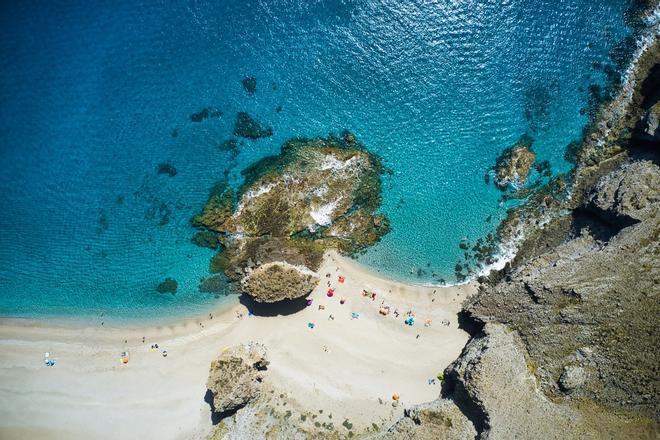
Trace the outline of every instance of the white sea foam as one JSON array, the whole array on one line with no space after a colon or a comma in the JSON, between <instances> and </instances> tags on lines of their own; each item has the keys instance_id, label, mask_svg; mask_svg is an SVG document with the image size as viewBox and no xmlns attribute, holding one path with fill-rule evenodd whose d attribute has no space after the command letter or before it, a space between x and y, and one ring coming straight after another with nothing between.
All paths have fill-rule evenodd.
<instances>
[{"instance_id":1,"label":"white sea foam","mask_svg":"<svg viewBox=\"0 0 660 440\"><path fill-rule=\"evenodd\" d=\"M329 170L327 169L339 170L343 169L351 165L355 162L356 157L354 156L344 161L340 161L335 157L331 155L326 155L321 163L319 168L322 170Z\"/></svg>"},{"instance_id":2,"label":"white sea foam","mask_svg":"<svg viewBox=\"0 0 660 440\"><path fill-rule=\"evenodd\" d=\"M241 201L238 205L236 210L233 216L235 218L239 216L247 203L256 198L271 191L275 185L273 184L265 184L267 185L262 185L255 189L251 190L246 193L241 197Z\"/></svg>"},{"instance_id":3,"label":"white sea foam","mask_svg":"<svg viewBox=\"0 0 660 440\"><path fill-rule=\"evenodd\" d=\"M338 204L339 200L337 200L332 202L328 203L310 211L310 215L317 225L323 226L327 226L331 224L332 220L332 214L336 208Z\"/></svg>"}]
</instances>

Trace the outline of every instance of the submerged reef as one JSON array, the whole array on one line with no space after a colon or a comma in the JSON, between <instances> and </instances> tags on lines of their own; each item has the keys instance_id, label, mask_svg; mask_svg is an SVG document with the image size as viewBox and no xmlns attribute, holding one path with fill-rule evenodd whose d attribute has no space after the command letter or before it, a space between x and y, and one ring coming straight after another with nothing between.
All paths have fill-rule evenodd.
<instances>
[{"instance_id":1,"label":"submerged reef","mask_svg":"<svg viewBox=\"0 0 660 440\"><path fill-rule=\"evenodd\" d=\"M379 158L366 150L351 133L345 132L341 137L333 136L311 139L292 139L283 144L280 155L264 158L242 171L245 181L236 194L231 187L224 185L216 186L202 212L191 220L196 228L215 233L225 249L212 261L212 269L221 270L232 280L240 284L243 291L253 296L257 301L268 302L292 298L292 292L284 292L282 277L274 277L272 271L283 270L295 288L295 296L302 296L309 292L312 281L307 273L317 270L325 250L335 249L345 254L354 254L377 242L390 229L387 217L375 213L381 202L381 177L385 170ZM261 266L276 262L281 266ZM268 292L268 280L273 281Z\"/></svg>"},{"instance_id":2,"label":"submerged reef","mask_svg":"<svg viewBox=\"0 0 660 440\"><path fill-rule=\"evenodd\" d=\"M252 76L248 76L248 77L243 78L241 82L243 87L247 94L251 96L255 94L256 92L257 86L257 82L256 78Z\"/></svg>"},{"instance_id":3,"label":"submerged reef","mask_svg":"<svg viewBox=\"0 0 660 440\"><path fill-rule=\"evenodd\" d=\"M273 132L272 128L264 125L246 112L238 112L233 133L236 136L251 139L258 139L272 136Z\"/></svg>"},{"instance_id":4,"label":"submerged reef","mask_svg":"<svg viewBox=\"0 0 660 440\"><path fill-rule=\"evenodd\" d=\"M209 118L218 118L223 116L223 112L215 108L211 107L208 107L203 109L198 112L191 114L190 117L191 121L197 123L201 122Z\"/></svg>"},{"instance_id":5,"label":"submerged reef","mask_svg":"<svg viewBox=\"0 0 660 440\"><path fill-rule=\"evenodd\" d=\"M205 293L210 293L216 295L225 294L229 292L229 287L227 278L223 275L214 275L201 280L199 287L199 291Z\"/></svg>"},{"instance_id":6,"label":"submerged reef","mask_svg":"<svg viewBox=\"0 0 660 440\"><path fill-rule=\"evenodd\" d=\"M548 129L550 117L550 107L559 89L559 83L555 80L547 84L534 84L528 87L524 93L524 104L523 115L528 124L529 128L534 134Z\"/></svg>"},{"instance_id":7,"label":"submerged reef","mask_svg":"<svg viewBox=\"0 0 660 440\"><path fill-rule=\"evenodd\" d=\"M175 294L177 290L178 286L178 285L177 281L172 278L167 277L163 282L159 283L156 290L160 293L168 293Z\"/></svg>"},{"instance_id":8,"label":"submerged reef","mask_svg":"<svg viewBox=\"0 0 660 440\"><path fill-rule=\"evenodd\" d=\"M157 167L157 174L165 174L171 177L172 177L176 176L177 172L176 168L172 165L168 163L159 163Z\"/></svg>"}]
</instances>

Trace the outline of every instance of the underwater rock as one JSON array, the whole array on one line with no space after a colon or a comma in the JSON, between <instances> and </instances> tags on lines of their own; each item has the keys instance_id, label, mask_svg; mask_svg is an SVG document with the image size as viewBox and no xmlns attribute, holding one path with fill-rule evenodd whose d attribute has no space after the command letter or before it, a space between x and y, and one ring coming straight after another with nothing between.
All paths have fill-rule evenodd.
<instances>
[{"instance_id":1,"label":"underwater rock","mask_svg":"<svg viewBox=\"0 0 660 440\"><path fill-rule=\"evenodd\" d=\"M524 104L523 115L528 124L530 130L534 133L541 131L545 131L549 128L550 112L550 107L554 98L558 91L559 87L559 83L555 80L543 85L536 84L529 86L524 93Z\"/></svg>"},{"instance_id":2,"label":"underwater rock","mask_svg":"<svg viewBox=\"0 0 660 440\"><path fill-rule=\"evenodd\" d=\"M257 266L273 262L280 262L313 270L318 268L325 250L334 249L348 255L358 252L375 243L389 230L389 222L384 216L374 214L381 201L381 176L384 170L379 158L364 149L351 133L345 133L343 137L307 139L294 139L285 143L280 154L262 159L242 171L245 180L234 201L234 191L226 185L219 185L212 193L203 211L192 219L194 227L216 233L225 249L213 260L212 269L223 271L232 281L241 282L250 269L248 262L259 262ZM301 289L294 294L301 296L309 292ZM252 284L241 283L241 289ZM278 289L279 281L271 288ZM254 271L260 274L258 266Z\"/></svg>"},{"instance_id":3,"label":"underwater rock","mask_svg":"<svg viewBox=\"0 0 660 440\"><path fill-rule=\"evenodd\" d=\"M219 110L212 107L207 107L198 112L191 114L190 117L191 121L198 123L203 121L209 118L218 118L222 116L223 112Z\"/></svg>"},{"instance_id":4,"label":"underwater rock","mask_svg":"<svg viewBox=\"0 0 660 440\"><path fill-rule=\"evenodd\" d=\"M233 133L236 136L251 139L258 139L272 136L273 132L272 128L267 126L262 125L259 121L250 116L247 112L238 112Z\"/></svg>"},{"instance_id":5,"label":"underwater rock","mask_svg":"<svg viewBox=\"0 0 660 440\"><path fill-rule=\"evenodd\" d=\"M149 220L153 220L158 218L158 222L159 226L163 226L167 224L169 220L171 214L171 210L167 203L160 201L155 200L147 210L145 213L145 219Z\"/></svg>"},{"instance_id":6,"label":"underwater rock","mask_svg":"<svg viewBox=\"0 0 660 440\"><path fill-rule=\"evenodd\" d=\"M97 234L100 234L101 232L105 231L109 228L109 224L108 220L107 215L103 209L102 208L99 212L99 216L98 221L99 225L97 230Z\"/></svg>"},{"instance_id":7,"label":"underwater rock","mask_svg":"<svg viewBox=\"0 0 660 440\"><path fill-rule=\"evenodd\" d=\"M318 285L319 279L315 274L307 269L302 269L284 262L274 262L262 265L245 277L242 282L243 290L258 302L270 303L290 299L295 299L307 295Z\"/></svg>"},{"instance_id":8,"label":"underwater rock","mask_svg":"<svg viewBox=\"0 0 660 440\"><path fill-rule=\"evenodd\" d=\"M241 82L244 89L248 95L253 96L256 91L257 85L257 81L255 77L249 76L244 78L243 78Z\"/></svg>"},{"instance_id":9,"label":"underwater rock","mask_svg":"<svg viewBox=\"0 0 660 440\"><path fill-rule=\"evenodd\" d=\"M167 277L163 282L159 283L156 290L160 293L168 293L175 294L177 290L178 286L178 283L172 278Z\"/></svg>"},{"instance_id":10,"label":"underwater rock","mask_svg":"<svg viewBox=\"0 0 660 440\"><path fill-rule=\"evenodd\" d=\"M200 247L211 248L209 249L217 250L220 246L220 242L218 238L217 234L210 231L201 231L196 233L195 233L191 239L191 242Z\"/></svg>"},{"instance_id":11,"label":"underwater rock","mask_svg":"<svg viewBox=\"0 0 660 440\"><path fill-rule=\"evenodd\" d=\"M172 165L168 163L159 163L157 167L157 174L165 174L171 177L172 177L176 176L177 172L176 168Z\"/></svg>"},{"instance_id":12,"label":"underwater rock","mask_svg":"<svg viewBox=\"0 0 660 440\"><path fill-rule=\"evenodd\" d=\"M232 138L233 139L228 139L218 144L218 148L222 151L229 152L229 151L233 151L238 149L238 144L236 140Z\"/></svg>"},{"instance_id":13,"label":"underwater rock","mask_svg":"<svg viewBox=\"0 0 660 440\"><path fill-rule=\"evenodd\" d=\"M238 410L260 395L264 374L269 362L266 357L266 348L261 344L251 342L244 345L235 346L223 351L219 357L212 361L206 386L213 396L213 409L215 413L224 413Z\"/></svg>"},{"instance_id":14,"label":"underwater rock","mask_svg":"<svg viewBox=\"0 0 660 440\"><path fill-rule=\"evenodd\" d=\"M228 282L226 277L222 275L213 275L215 276L208 277L202 280L198 288L200 292L207 293L217 294L226 293L228 290Z\"/></svg>"},{"instance_id":15,"label":"underwater rock","mask_svg":"<svg viewBox=\"0 0 660 440\"><path fill-rule=\"evenodd\" d=\"M232 160L236 158L240 152L238 144L236 140L232 138L233 139L228 139L218 144L219 150L225 152L229 152Z\"/></svg>"},{"instance_id":16,"label":"underwater rock","mask_svg":"<svg viewBox=\"0 0 660 440\"><path fill-rule=\"evenodd\" d=\"M501 190L506 190L510 185L516 188L525 185L531 168L536 158L535 153L531 150L532 138L527 135L523 135L514 146L506 149L500 154L496 160L495 171L495 184Z\"/></svg>"}]
</instances>

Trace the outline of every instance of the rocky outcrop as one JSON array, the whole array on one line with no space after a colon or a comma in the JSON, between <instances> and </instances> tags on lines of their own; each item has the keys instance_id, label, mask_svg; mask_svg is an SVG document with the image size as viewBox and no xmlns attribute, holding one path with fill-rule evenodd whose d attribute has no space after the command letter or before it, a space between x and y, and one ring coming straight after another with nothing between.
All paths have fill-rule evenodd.
<instances>
[{"instance_id":1,"label":"rocky outcrop","mask_svg":"<svg viewBox=\"0 0 660 440\"><path fill-rule=\"evenodd\" d=\"M550 400L540 391L533 373L535 366L526 356L527 349L516 333L499 323L487 323L469 342L458 359L445 370L445 381L443 385L443 397L429 404L424 404L406 411L405 416L389 429L384 437L388 439L469 439L474 438L499 440L536 438L549 439L594 439L607 438L625 426L626 438L642 438L648 426L631 425L632 418L584 409L579 410L568 404Z\"/></svg>"},{"instance_id":2,"label":"rocky outcrop","mask_svg":"<svg viewBox=\"0 0 660 440\"><path fill-rule=\"evenodd\" d=\"M459 440L472 439L477 436L477 432L473 424L451 399L438 399L438 400L413 407L405 410L404 416L383 435L384 439L399 440Z\"/></svg>"},{"instance_id":3,"label":"rocky outcrop","mask_svg":"<svg viewBox=\"0 0 660 440\"><path fill-rule=\"evenodd\" d=\"M242 281L243 290L258 302L270 303L290 299L294 299L307 295L315 288L319 281L319 279L314 273L283 262L275 262L262 265L248 274Z\"/></svg>"},{"instance_id":4,"label":"rocky outcrop","mask_svg":"<svg viewBox=\"0 0 660 440\"><path fill-rule=\"evenodd\" d=\"M523 135L515 145L504 150L498 157L494 168L495 172L495 184L501 190L505 190L511 186L517 189L525 185L527 181L531 168L535 161L536 157L535 153L531 150L532 140L528 135Z\"/></svg>"},{"instance_id":5,"label":"rocky outcrop","mask_svg":"<svg viewBox=\"0 0 660 440\"><path fill-rule=\"evenodd\" d=\"M256 343L249 344L232 347L223 351L219 357L211 363L209 375L207 382L207 388L213 396L213 411L217 413L233 412L243 407L251 401L260 396L265 371L269 363L266 358L266 350L264 346Z\"/></svg>"},{"instance_id":6,"label":"rocky outcrop","mask_svg":"<svg viewBox=\"0 0 660 440\"><path fill-rule=\"evenodd\" d=\"M224 249L213 261L212 271L221 271L255 299L270 302L278 297L293 299L307 294L316 279L307 275L318 268L325 250L334 248L345 254L353 254L377 242L390 228L385 216L374 214L380 204L381 190L381 175L385 171L378 157L366 151L349 132L340 137L330 137L326 139L295 139L287 142L279 155L263 159L243 171L245 182L236 195L230 187L218 185L201 213L193 218L193 225L200 229L214 233ZM260 266L276 262L279 266L266 266L270 276L265 276ZM284 279L285 274L292 277L288 280Z\"/></svg>"},{"instance_id":7,"label":"rocky outcrop","mask_svg":"<svg viewBox=\"0 0 660 440\"><path fill-rule=\"evenodd\" d=\"M593 190L589 192L585 207L596 215L613 224L626 226L649 216L651 210L657 209L658 203L660 203L660 173L658 173L658 166L647 159L625 164L600 180Z\"/></svg>"},{"instance_id":8,"label":"rocky outcrop","mask_svg":"<svg viewBox=\"0 0 660 440\"><path fill-rule=\"evenodd\" d=\"M578 396L613 409L634 410L653 418L660 409L656 397L659 391L655 375L656 358L639 347L655 347L660 336L655 322L660 313L659 299L660 261L660 206L657 202L660 190L660 168L648 161L639 161L626 164L602 178L592 190L585 203L571 214L565 228L569 238L508 272L502 281L484 288L466 307L468 312L481 320L502 322L519 333L534 364L544 392L557 398L571 400ZM633 219L626 228L620 218ZM606 226L608 234L601 233Z\"/></svg>"}]
</instances>

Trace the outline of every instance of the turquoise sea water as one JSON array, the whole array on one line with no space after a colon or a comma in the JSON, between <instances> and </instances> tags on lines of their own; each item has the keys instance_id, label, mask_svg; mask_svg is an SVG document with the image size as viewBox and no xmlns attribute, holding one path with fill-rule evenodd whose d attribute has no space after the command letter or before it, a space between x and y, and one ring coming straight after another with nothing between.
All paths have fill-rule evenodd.
<instances>
[{"instance_id":1,"label":"turquoise sea water","mask_svg":"<svg viewBox=\"0 0 660 440\"><path fill-rule=\"evenodd\" d=\"M189 218L203 205L209 188L229 167L232 184L240 184L240 170L255 160L277 152L284 140L294 136L314 137L349 128L395 172L384 180L383 211L390 217L393 231L359 260L395 278L419 282L452 281L461 237L478 238L494 228L506 212L498 191L484 182L484 174L500 151L528 131L540 160L550 160L556 173L570 168L562 158L565 145L578 137L586 120L578 111L585 105L588 85L603 82L602 72L593 68L593 62L607 63L609 49L628 33L622 19L628 1L561 0L453 1L367 0L362 1L226 1L216 2L113 2L112 8L101 2L4 2L0 8L0 238L0 316L106 315L122 318L198 313L222 300L196 291L213 252L192 245ZM230 137L237 111L247 111L274 128L272 138L245 142L235 161L216 144ZM180 288L175 296L155 294L155 286L166 277L176 278ZM189 115L206 107L218 108L224 116L193 123ZM257 93L248 97L240 83L247 74L257 78ZM178 171L175 177L155 174L158 162L171 162Z\"/></svg>"}]
</instances>

